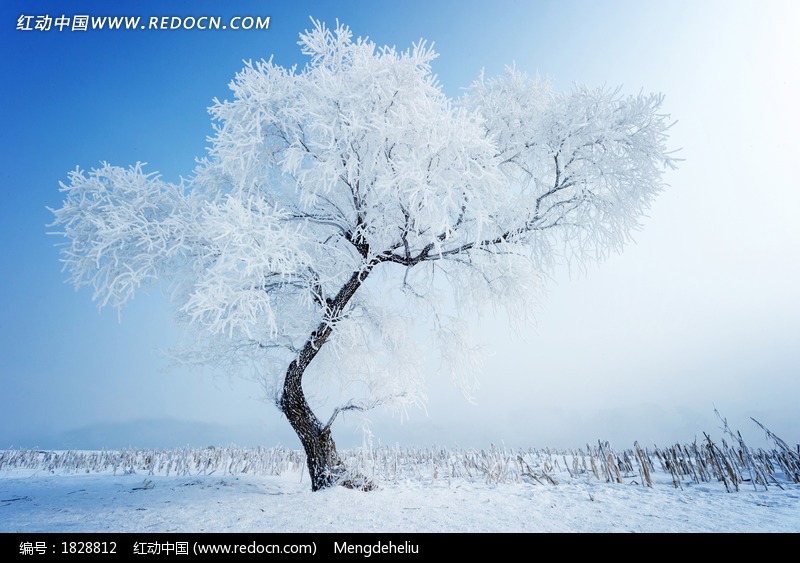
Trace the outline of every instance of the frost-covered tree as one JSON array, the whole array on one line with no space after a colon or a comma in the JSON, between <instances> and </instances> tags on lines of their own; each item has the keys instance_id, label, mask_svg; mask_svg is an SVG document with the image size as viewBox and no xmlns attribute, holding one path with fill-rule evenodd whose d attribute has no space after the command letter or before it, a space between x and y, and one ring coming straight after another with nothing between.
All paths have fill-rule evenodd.
<instances>
[{"instance_id":1,"label":"frost-covered tree","mask_svg":"<svg viewBox=\"0 0 800 563\"><path fill-rule=\"evenodd\" d=\"M300 70L265 61L247 64L231 83L233 98L210 107L216 128L208 153L189 179L175 185L137 164L127 169L106 164L87 173L76 169L62 187L66 198L53 223L67 239L62 257L76 287L91 286L100 305L122 306L145 284L166 282L173 294L178 318L196 331L196 345L181 357L229 370L254 369L303 444L314 491L341 482L346 474L330 433L338 413L383 404L403 408L423 400L424 349L440 349L443 368L467 387L475 359L465 318L477 305L501 305L512 312L529 311L544 277L558 262L595 260L621 248L662 186L663 171L674 164L666 149L668 118L660 112L662 95L621 96L617 90L577 88L556 94L547 83L509 68L502 78L477 80L459 100L446 97L430 69L436 54L424 41L403 52L354 37L346 26L331 29L317 22L299 41L308 63ZM330 417L319 418L309 386L335 392ZM436 336L420 347L413 335L423 316Z\"/></svg>"}]
</instances>

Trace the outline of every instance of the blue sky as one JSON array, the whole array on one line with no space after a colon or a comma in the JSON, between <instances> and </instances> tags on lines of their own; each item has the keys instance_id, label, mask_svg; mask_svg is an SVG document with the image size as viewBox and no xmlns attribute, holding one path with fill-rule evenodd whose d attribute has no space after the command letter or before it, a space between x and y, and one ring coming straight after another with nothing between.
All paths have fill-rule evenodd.
<instances>
[{"instance_id":1,"label":"blue sky","mask_svg":"<svg viewBox=\"0 0 800 563\"><path fill-rule=\"evenodd\" d=\"M800 12L793 1L605 1L379 2L177 2L4 2L0 8L5 133L0 138L4 180L0 222L4 275L0 277L0 379L4 398L0 418L0 446L105 447L228 443L296 446L292 432L271 405L259 402L260 389L249 381L217 379L185 369L171 369L158 350L168 348L181 338L165 298L157 293L138 296L118 320L114 310L98 312L88 291L74 292L60 270L56 237L46 235L50 208L61 204L58 182L77 166L88 169L105 161L122 166L143 161L172 181L190 173L212 129L206 110L214 97L226 98L228 83L246 60L270 57L285 66L304 63L295 41L312 16L331 23L338 18L359 35L403 48L423 37L434 42L440 57L433 66L447 93L456 97L484 68L487 75L499 74L507 64L552 78L556 89L568 89L575 82L665 93L665 108L676 120L672 143L685 161L667 177L670 187L656 203L632 246L582 275L558 275L532 329L514 335L501 317L476 319L478 337L489 352L475 406L467 403L448 381L431 381L429 406L403 422L378 412L370 413L374 441L481 446L491 442L538 446L576 446L602 438L621 445L690 441L718 428L714 405L754 442L762 437L748 417L754 416L792 443L800 441L800 259L800 191L797 186L800 79L796 33ZM19 15L65 15L271 17L269 30L16 31ZM336 426L337 439L344 445L361 443L360 420L352 416Z\"/></svg>"}]
</instances>

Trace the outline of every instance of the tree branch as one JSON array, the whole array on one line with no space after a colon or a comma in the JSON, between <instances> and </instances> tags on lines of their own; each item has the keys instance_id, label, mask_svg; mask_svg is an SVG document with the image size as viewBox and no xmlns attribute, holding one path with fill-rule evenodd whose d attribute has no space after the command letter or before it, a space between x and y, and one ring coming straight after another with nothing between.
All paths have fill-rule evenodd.
<instances>
[{"instance_id":1,"label":"tree branch","mask_svg":"<svg viewBox=\"0 0 800 563\"><path fill-rule=\"evenodd\" d=\"M333 412L327 423L324 425L323 430L329 430L337 417L341 413L349 411L355 411L364 412L372 409L386 400L374 399L372 401L362 402L357 402L353 400L342 406L336 407ZM405 396L402 394L398 396Z\"/></svg>"}]
</instances>

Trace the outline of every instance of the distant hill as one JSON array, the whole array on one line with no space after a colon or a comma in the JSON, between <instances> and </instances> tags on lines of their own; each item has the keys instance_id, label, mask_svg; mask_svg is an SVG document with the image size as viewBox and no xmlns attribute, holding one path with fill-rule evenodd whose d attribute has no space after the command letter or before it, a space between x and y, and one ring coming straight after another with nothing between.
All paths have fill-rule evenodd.
<instances>
[{"instance_id":1,"label":"distant hill","mask_svg":"<svg viewBox=\"0 0 800 563\"><path fill-rule=\"evenodd\" d=\"M289 448L300 448L299 443L290 428L242 427L230 427L220 424L163 418L147 419L119 423L107 423L84 426L53 435L26 439L24 443L2 444L2 447L31 447L47 449L73 449L90 450L136 448L142 449L153 448L159 449L189 447L200 448L208 446L223 446L234 445L246 447L282 445Z\"/></svg>"}]
</instances>

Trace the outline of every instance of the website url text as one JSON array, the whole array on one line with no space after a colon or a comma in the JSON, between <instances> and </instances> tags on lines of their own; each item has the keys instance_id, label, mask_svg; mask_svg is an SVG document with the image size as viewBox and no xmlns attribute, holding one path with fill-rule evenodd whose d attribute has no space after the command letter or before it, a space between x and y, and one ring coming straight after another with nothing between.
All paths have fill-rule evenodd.
<instances>
[{"instance_id":1,"label":"website url text","mask_svg":"<svg viewBox=\"0 0 800 563\"><path fill-rule=\"evenodd\" d=\"M82 31L105 30L228 30L269 30L270 16L235 16L225 20L220 16L152 16L148 17L132 16L118 16L62 15L58 16L44 15L19 15L16 28L19 31Z\"/></svg>"}]
</instances>

